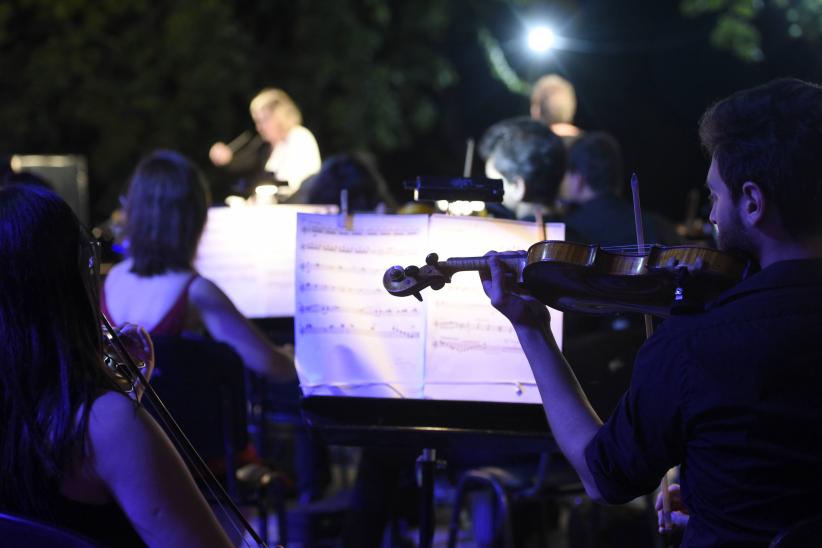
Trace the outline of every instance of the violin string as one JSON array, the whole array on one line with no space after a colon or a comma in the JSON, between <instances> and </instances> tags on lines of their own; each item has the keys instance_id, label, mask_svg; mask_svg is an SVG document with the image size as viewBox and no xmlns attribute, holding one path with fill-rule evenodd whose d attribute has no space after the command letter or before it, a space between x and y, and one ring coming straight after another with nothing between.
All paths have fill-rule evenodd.
<instances>
[{"instance_id":1,"label":"violin string","mask_svg":"<svg viewBox=\"0 0 822 548\"><path fill-rule=\"evenodd\" d=\"M605 246L599 248L605 251L614 252L625 252L641 254L645 254L649 252L654 246L651 244L629 244L627 245Z\"/></svg>"},{"instance_id":2,"label":"violin string","mask_svg":"<svg viewBox=\"0 0 822 548\"><path fill-rule=\"evenodd\" d=\"M154 410L166 433L174 440L177 447L183 454L204 487L215 501L228 522L237 534L242 538L245 545L251 546L243 533L248 532L259 546L265 547L266 545L259 536L222 486L176 422L153 388L142 374L116 333L108 318L101 311L100 316L101 322L108 333L111 344L124 366L130 382L135 383L139 382L144 391L144 395L148 400ZM238 525L237 520L241 523L245 531Z\"/></svg>"}]
</instances>

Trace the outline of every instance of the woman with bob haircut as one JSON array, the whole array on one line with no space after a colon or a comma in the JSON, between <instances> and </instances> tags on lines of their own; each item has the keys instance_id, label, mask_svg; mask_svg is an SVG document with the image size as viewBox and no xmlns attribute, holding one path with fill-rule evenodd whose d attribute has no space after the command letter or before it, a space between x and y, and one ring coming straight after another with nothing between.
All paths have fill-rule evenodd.
<instances>
[{"instance_id":1,"label":"woman with bob haircut","mask_svg":"<svg viewBox=\"0 0 822 548\"><path fill-rule=\"evenodd\" d=\"M50 190L27 185L11 185L0 190L0 394L0 510L33 518L77 531L106 546L231 546L168 437L135 399L130 399L103 363L103 347L97 297L98 279L93 243L67 204ZM153 348L146 332L128 325L120 332L137 358L153 368Z\"/></svg>"},{"instance_id":2,"label":"woman with bob haircut","mask_svg":"<svg viewBox=\"0 0 822 548\"><path fill-rule=\"evenodd\" d=\"M284 351L271 344L259 330L243 316L226 295L211 281L198 275L192 266L205 223L210 199L206 183L196 166L184 156L174 151L158 150L143 159L136 168L130 182L125 205L126 225L125 232L129 242L127 259L113 267L107 276L101 297L102 310L117 325L125 322L146 326L151 335L179 335L185 332L205 331L214 339L232 345L248 368L275 381L292 381L295 377L293 359Z\"/></svg>"}]
</instances>

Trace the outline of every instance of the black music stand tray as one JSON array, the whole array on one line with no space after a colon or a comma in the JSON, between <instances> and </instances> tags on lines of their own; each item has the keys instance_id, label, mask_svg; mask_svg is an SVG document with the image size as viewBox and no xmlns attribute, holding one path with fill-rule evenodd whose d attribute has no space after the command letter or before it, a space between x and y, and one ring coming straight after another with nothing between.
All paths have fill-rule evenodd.
<instances>
[{"instance_id":1,"label":"black music stand tray","mask_svg":"<svg viewBox=\"0 0 822 548\"><path fill-rule=\"evenodd\" d=\"M302 398L302 413L308 428L326 444L348 446L405 448L418 450L422 453L418 461L421 491L420 508L420 548L431 548L434 529L433 481L436 464L436 451L459 447L480 450L491 448L498 451L508 448L512 451L541 453L558 450L550 431L541 405L510 403L323 396L311 396Z\"/></svg>"}]
</instances>

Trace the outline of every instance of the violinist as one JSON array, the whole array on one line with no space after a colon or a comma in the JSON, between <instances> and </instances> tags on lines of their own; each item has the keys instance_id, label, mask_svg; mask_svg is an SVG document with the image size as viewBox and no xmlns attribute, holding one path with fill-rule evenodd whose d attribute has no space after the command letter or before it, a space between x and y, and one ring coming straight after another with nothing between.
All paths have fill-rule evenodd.
<instances>
[{"instance_id":1,"label":"violinist","mask_svg":"<svg viewBox=\"0 0 822 548\"><path fill-rule=\"evenodd\" d=\"M210 196L205 182L196 166L187 158L173 151L157 150L139 163L131 179L126 199L126 233L128 240L128 258L110 269L101 294L101 307L114 324L129 323L146 326L151 334L176 336L186 332L205 332L213 338L231 345L249 369L277 381L291 381L295 376L293 360L287 351L270 343L260 331L240 313L231 301L214 283L196 273L192 265L206 220Z\"/></svg>"},{"instance_id":2,"label":"violinist","mask_svg":"<svg viewBox=\"0 0 822 548\"><path fill-rule=\"evenodd\" d=\"M817 392L822 380L822 347L817 343L822 327L822 159L822 87L793 79L782 79L734 94L709 108L700 122L701 141L712 159L707 179L712 205L710 220L717 228L719 249L746 255L761 268L697 312L670 317L650 338L637 356L630 387L604 425L592 408L549 331L547 308L529 296L509 288L499 256L491 252L490 273L480 274L491 303L511 321L535 375L549 424L559 446L577 472L591 498L618 505L653 490L667 469L681 464L681 495L690 515L683 542L685 546L767 546L778 532L818 512L818 494L822 485L822 406Z\"/></svg>"},{"instance_id":3,"label":"violinist","mask_svg":"<svg viewBox=\"0 0 822 548\"><path fill-rule=\"evenodd\" d=\"M97 278L91 239L66 203L49 190L29 185L13 185L0 189L0 378L0 511L21 515L74 530L105 546L231 546L170 440L134 398L130 399L103 363L102 341L97 302ZM154 352L146 332L129 326L121 333L135 355L151 367Z\"/></svg>"}]
</instances>

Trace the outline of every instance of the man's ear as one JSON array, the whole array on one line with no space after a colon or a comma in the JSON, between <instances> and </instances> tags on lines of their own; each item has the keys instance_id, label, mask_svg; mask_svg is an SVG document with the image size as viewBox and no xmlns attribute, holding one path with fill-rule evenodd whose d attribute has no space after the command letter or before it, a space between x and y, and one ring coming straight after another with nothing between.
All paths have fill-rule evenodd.
<instances>
[{"instance_id":1,"label":"man's ear","mask_svg":"<svg viewBox=\"0 0 822 548\"><path fill-rule=\"evenodd\" d=\"M576 199L580 198L585 187L585 181L581 173L573 171L568 171L564 179L564 182L567 186L568 197L572 199Z\"/></svg>"},{"instance_id":2,"label":"man's ear","mask_svg":"<svg viewBox=\"0 0 822 548\"><path fill-rule=\"evenodd\" d=\"M757 183L751 181L747 181L742 185L741 194L738 202L738 206L741 218L745 220L748 226L755 226L763 221L766 211L766 207L765 198L761 188Z\"/></svg>"},{"instance_id":3,"label":"man's ear","mask_svg":"<svg viewBox=\"0 0 822 548\"><path fill-rule=\"evenodd\" d=\"M526 191L526 187L524 179L520 176L516 176L513 181L514 189L512 193L512 197L518 202L522 201Z\"/></svg>"}]
</instances>

